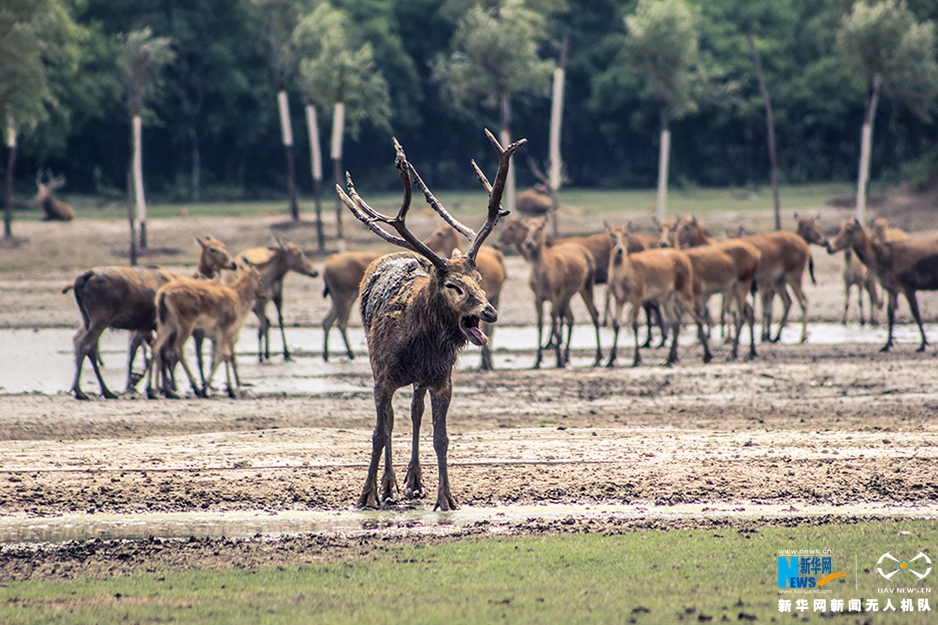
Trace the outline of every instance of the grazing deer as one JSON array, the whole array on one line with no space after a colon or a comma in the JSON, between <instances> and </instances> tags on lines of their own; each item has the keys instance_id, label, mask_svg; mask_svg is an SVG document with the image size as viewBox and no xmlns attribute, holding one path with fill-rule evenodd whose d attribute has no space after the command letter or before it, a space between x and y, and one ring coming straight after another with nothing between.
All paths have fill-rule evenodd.
<instances>
[{"instance_id":1,"label":"grazing deer","mask_svg":"<svg viewBox=\"0 0 938 625\"><path fill-rule=\"evenodd\" d=\"M542 360L543 305L546 300L551 303L550 341L546 347L553 346L557 357L557 367L564 367L568 361L574 319L570 305L573 295L579 293L587 307L595 330L597 347L594 367L603 361L599 338L599 317L593 299L593 279L595 264L591 254L584 246L574 243L566 243L547 246L546 241L546 218L535 218L528 221L526 237L523 244L530 267L529 285L534 293L537 319L538 347L534 369L539 368ZM565 348L562 334L564 321L568 324Z\"/></svg>"},{"instance_id":2,"label":"grazing deer","mask_svg":"<svg viewBox=\"0 0 938 625\"><path fill-rule=\"evenodd\" d=\"M396 161L403 187L403 201L394 219L377 213L357 193L347 173L348 194L336 184L336 190L342 202L380 238L411 251L388 255L371 263L360 286L360 307L374 380L374 393L377 418L368 473L358 504L364 508L395 500L399 488L392 466L391 435L394 418L391 398L397 389L408 384L414 388L410 414L413 424L412 453L405 479L405 497L417 499L426 495L419 459L419 431L428 390L432 404L433 442L438 464L439 480L435 509L449 510L457 507L448 479L446 418L452 394L452 370L459 352L467 341L483 347L487 342L479 323L497 321L497 312L485 296L475 262L483 242L503 215L500 206L511 156L526 142L524 138L503 149L490 131L485 133L499 155L499 168L492 186L473 162L476 173L489 195L487 219L478 234L456 221L431 194L395 139ZM465 257L457 252L449 259L440 258L407 228L405 220L411 202L413 182L420 188L431 207L471 242ZM382 453L386 462L379 489L377 473ZM394 236L377 223L389 224L400 236Z\"/></svg>"},{"instance_id":3,"label":"grazing deer","mask_svg":"<svg viewBox=\"0 0 938 625\"><path fill-rule=\"evenodd\" d=\"M889 328L887 341L880 351L887 352L894 343L893 329L899 294L904 294L921 334L922 341L917 351L924 351L928 343L922 323L916 295L918 290L938 290L938 237L911 239L882 243L872 240L866 229L857 219L845 221L840 231L831 243L829 254L851 247L858 259L872 272L889 295L887 314Z\"/></svg>"},{"instance_id":4,"label":"grazing deer","mask_svg":"<svg viewBox=\"0 0 938 625\"><path fill-rule=\"evenodd\" d=\"M477 268L482 278L482 286L488 300L496 310L499 305L501 289L507 277L507 270L505 266L503 253L491 246L483 245L479 250L476 260ZM459 242L459 236L455 229L448 224L441 224L424 242L431 250L445 257L449 257L454 250L464 251ZM482 353L480 366L480 370L489 371L494 369L492 353L492 348L495 326L489 323L483 323L482 329L489 339L488 343L481 348Z\"/></svg>"},{"instance_id":5,"label":"grazing deer","mask_svg":"<svg viewBox=\"0 0 938 625\"><path fill-rule=\"evenodd\" d=\"M871 325L878 325L875 316L875 309L883 309L883 301L879 296L876 278L854 255L852 248L844 248L844 263L842 272L845 288L844 312L842 322L843 326L847 324L851 290L854 284L857 288L858 296L858 303L860 314L859 319L861 326L867 322L864 316L863 295L865 290L869 298L869 321Z\"/></svg>"},{"instance_id":6,"label":"grazing deer","mask_svg":"<svg viewBox=\"0 0 938 625\"><path fill-rule=\"evenodd\" d=\"M40 206L43 212L42 220L71 221L75 216L75 211L70 205L54 197L51 191L63 187L66 183L65 174L53 177L49 169L45 168L37 172L36 183L38 191L35 200ZM47 181L43 182L44 175Z\"/></svg>"},{"instance_id":7,"label":"grazing deer","mask_svg":"<svg viewBox=\"0 0 938 625\"><path fill-rule=\"evenodd\" d=\"M127 385L124 392L131 392L135 384L132 368L137 350L143 342L149 342L156 327L156 315L155 296L158 289L168 282L185 278L182 274L158 268L111 266L96 268L85 272L76 278L73 284L63 288L63 294L72 289L84 323L74 337L76 370L72 389L77 399L89 399L81 389L80 380L83 363L86 357L90 360L100 386L102 397L115 400L118 396L108 389L99 370L98 339L106 328L129 330L133 332L129 344ZM210 236L197 240L201 248L198 273L212 277L218 269L235 269L235 264L222 243Z\"/></svg>"},{"instance_id":8,"label":"grazing deer","mask_svg":"<svg viewBox=\"0 0 938 625\"><path fill-rule=\"evenodd\" d=\"M349 360L355 357L347 335L347 329L352 306L358 295L361 281L368 266L376 259L384 255L383 253L369 252L338 252L327 257L323 265L324 288L323 295L331 298L331 309L322 322L323 332L323 361L329 361L329 334L333 324L337 324L344 342Z\"/></svg>"},{"instance_id":9,"label":"grazing deer","mask_svg":"<svg viewBox=\"0 0 938 625\"><path fill-rule=\"evenodd\" d=\"M168 375L165 359L170 352L176 362L181 362L195 396L205 397L219 365L225 364L228 397L236 398L235 386L240 393L240 383L236 378L237 385L232 385L232 369L236 367L235 344L245 319L257 300L265 298L267 290L257 269L249 263L235 282L228 284L185 278L165 284L156 292L157 332L147 378L147 396L152 399L157 396L153 383L154 369L162 380L161 388L165 397L178 398ZM186 359L184 347L198 324L213 341L213 366L206 381L200 388Z\"/></svg>"},{"instance_id":10,"label":"grazing deer","mask_svg":"<svg viewBox=\"0 0 938 625\"><path fill-rule=\"evenodd\" d=\"M708 352L707 340L698 316L698 308L693 289L694 285L691 261L685 253L672 249L656 248L632 253L628 253L628 232L625 226L607 226L610 237L614 244L610 266L609 289L615 300L615 310L612 318L614 337L607 367L612 367L616 364L619 323L624 305L629 303L631 324L635 339L633 366L638 366L641 362L638 328L639 307L648 302L656 301L663 310L671 326L672 343L665 365L669 366L678 361L678 339L684 311L690 311L697 321L699 338Z\"/></svg>"},{"instance_id":11,"label":"grazing deer","mask_svg":"<svg viewBox=\"0 0 938 625\"><path fill-rule=\"evenodd\" d=\"M791 298L787 291L786 285L792 289L802 310L802 329L800 341L804 343L807 339L807 320L808 300L803 290L802 283L803 275L810 255L807 244L802 238L795 233L781 231L743 237L733 241L745 241L755 246L760 252L759 268L755 279L756 285L761 297L763 321L762 340L776 342L780 340L782 330L786 324L791 306ZM703 228L695 218L682 220L677 233L680 248L707 244L713 242L706 234ZM778 294L783 301L783 313L776 336L772 339L770 331L772 316L772 305L774 294Z\"/></svg>"}]
</instances>

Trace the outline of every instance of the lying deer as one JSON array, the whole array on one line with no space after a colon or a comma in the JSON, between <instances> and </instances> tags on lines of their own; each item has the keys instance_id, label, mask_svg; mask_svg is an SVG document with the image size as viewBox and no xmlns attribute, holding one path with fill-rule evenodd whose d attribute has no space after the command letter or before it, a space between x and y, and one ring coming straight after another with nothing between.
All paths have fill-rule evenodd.
<instances>
[{"instance_id":1,"label":"lying deer","mask_svg":"<svg viewBox=\"0 0 938 625\"><path fill-rule=\"evenodd\" d=\"M628 231L626 226L608 226L608 232L614 245L611 258L609 289L615 300L615 309L612 319L614 337L607 367L612 367L616 364L619 323L624 305L629 303L631 324L635 339L633 366L638 366L641 362L638 327L639 310L646 302L657 301L671 326L672 343L665 365L669 366L678 361L678 339L684 311L690 311L697 321L699 338L706 347L707 341L699 315L698 304L693 291L694 286L692 265L687 255L674 249L656 248L632 253L628 252Z\"/></svg>"},{"instance_id":2,"label":"lying deer","mask_svg":"<svg viewBox=\"0 0 938 625\"><path fill-rule=\"evenodd\" d=\"M477 268L482 278L482 286L488 300L497 309L499 304L501 289L507 277L507 273L502 252L490 246L484 245L480 249L476 260ZM448 224L441 224L424 242L432 251L445 257L449 257L455 250L464 251L459 241L459 236L455 229ZM480 366L480 370L489 371L494 369L492 353L492 340L494 335L495 325L488 323L483 323L482 329L489 339L488 343L480 349L482 353Z\"/></svg>"},{"instance_id":3,"label":"lying deer","mask_svg":"<svg viewBox=\"0 0 938 625\"><path fill-rule=\"evenodd\" d=\"M219 365L225 364L228 397L234 398L238 396L232 383L232 370L235 366L235 345L246 316L257 300L266 298L267 290L257 269L249 263L237 280L229 285L204 280L182 279L171 282L161 287L156 293L157 321L157 333L147 377L147 396L152 399L157 396L154 384L154 369L162 380L161 387L164 397L177 397L163 361L170 352L176 361L181 363L196 396L205 397ZM198 322L213 341L213 366L207 379L200 389L186 358L184 348ZM236 387L240 393L240 382Z\"/></svg>"},{"instance_id":4,"label":"lying deer","mask_svg":"<svg viewBox=\"0 0 938 625\"><path fill-rule=\"evenodd\" d=\"M921 334L922 341L917 351L924 351L928 343L922 323L916 295L918 290L938 290L938 237L920 238L881 243L873 240L864 226L857 219L845 221L840 231L827 250L832 253L851 247L858 259L873 273L889 296L887 308L888 328L887 342L879 351L888 352L894 343L893 329L899 294L904 294Z\"/></svg>"},{"instance_id":5,"label":"lying deer","mask_svg":"<svg viewBox=\"0 0 938 625\"><path fill-rule=\"evenodd\" d=\"M343 203L381 239L411 251L381 257L370 265L361 284L360 307L374 380L374 393L377 417L368 474L358 504L364 507L395 500L399 489L392 465L391 434L394 420L392 398L397 388L412 384L411 420L413 424L412 453L405 479L405 497L417 499L426 495L419 459L419 432L427 391L432 401L433 442L438 464L439 480L435 509L449 510L457 507L448 479L446 418L452 394L452 370L459 352L467 341L483 347L488 341L479 324L497 321L497 312L487 299L481 285L482 279L475 266L481 245L503 215L500 206L511 156L526 142L522 139L503 149L491 132L485 132L499 155L499 168L492 186L473 162L477 174L489 193L487 219L478 234L455 220L431 194L395 139L396 161L403 187L403 200L395 218L380 215L358 195L347 173L348 194L337 185L335 190ZM448 259L440 258L407 228L405 220L410 206L414 182L441 217L471 241L466 256L456 252ZM377 474L382 452L386 461L379 488ZM391 226L399 236L395 236L379 226L379 222Z\"/></svg>"},{"instance_id":6,"label":"lying deer","mask_svg":"<svg viewBox=\"0 0 938 625\"><path fill-rule=\"evenodd\" d=\"M185 278L182 274L158 268L110 266L96 268L85 272L76 278L73 284L64 288L63 294L74 288L75 299L83 319L83 325L74 337L76 370L72 389L77 399L89 399L81 389L80 381L83 363L86 356L90 360L104 397L110 399L118 398L106 385L99 369L98 339L106 328L129 330L133 332L129 342L127 385L124 392L132 392L135 382L132 369L137 349L145 342L149 343L156 328L156 315L155 296L158 289L168 282ZM235 264L222 243L210 236L198 239L201 251L197 275L212 276L220 269L235 269Z\"/></svg>"},{"instance_id":7,"label":"lying deer","mask_svg":"<svg viewBox=\"0 0 938 625\"><path fill-rule=\"evenodd\" d=\"M39 171L36 176L37 194L35 200L40 206L43 213L42 220L71 221L75 216L75 212L72 206L54 197L52 191L64 186L66 182L64 175L53 177L49 169L45 168ZM46 183L42 180L45 175Z\"/></svg>"}]
</instances>

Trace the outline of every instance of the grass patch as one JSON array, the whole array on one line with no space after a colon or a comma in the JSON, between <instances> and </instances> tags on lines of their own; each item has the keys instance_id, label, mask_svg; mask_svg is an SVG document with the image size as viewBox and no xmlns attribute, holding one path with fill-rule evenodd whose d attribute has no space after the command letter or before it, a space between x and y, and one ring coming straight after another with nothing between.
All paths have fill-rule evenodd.
<instances>
[{"instance_id":1,"label":"grass patch","mask_svg":"<svg viewBox=\"0 0 938 625\"><path fill-rule=\"evenodd\" d=\"M686 190L670 190L668 197L668 213L697 214L772 210L772 195L768 188L753 189L731 188L694 188ZM574 213L611 214L622 212L653 212L657 193L653 190L614 190L568 189L560 192L560 202ZM192 203L152 203L147 206L148 219L174 218L180 215L230 217L273 215L289 215L288 205L286 199L280 201L236 201ZM780 193L783 210L788 214L792 211L816 209L832 198L851 194L853 188L847 183L824 183L820 184L781 186ZM80 219L126 220L126 203L89 196L70 196L66 194L61 197L72 204ZM458 215L475 215L485 207L486 197L480 190L442 191L437 195L446 208ZM400 192L372 194L362 191L369 203L380 210L396 213L400 200ZM311 197L299 199L302 219L314 219L314 203ZM40 210L15 211L14 220L35 221L41 217ZM329 218L334 212L334 197L328 194L323 201L323 212ZM423 204L423 199L418 196L414 205Z\"/></svg>"},{"instance_id":2,"label":"grass patch","mask_svg":"<svg viewBox=\"0 0 938 625\"><path fill-rule=\"evenodd\" d=\"M846 525L748 530L637 531L622 535L577 534L465 539L434 545L394 545L332 564L250 570L136 574L106 580L76 579L67 581L7 583L0 590L0 622L9 624L94 623L401 623L653 623L743 621L824 622L820 613L779 614L779 597L844 599L845 614L832 616L838 622L918 624L935 621L932 613L898 611L901 595L877 594L880 587L929 586L932 575L917 583L909 579L886 581L875 571L878 558L887 551L908 559L937 542L938 526L931 521L880 521ZM847 578L830 582L828 595L777 595L777 554L782 549L830 549L834 570L847 569ZM877 598L884 607L889 596L898 612L847 613L847 600ZM938 609L931 595L908 595L927 598L933 610ZM860 576L853 572L856 557Z\"/></svg>"}]
</instances>

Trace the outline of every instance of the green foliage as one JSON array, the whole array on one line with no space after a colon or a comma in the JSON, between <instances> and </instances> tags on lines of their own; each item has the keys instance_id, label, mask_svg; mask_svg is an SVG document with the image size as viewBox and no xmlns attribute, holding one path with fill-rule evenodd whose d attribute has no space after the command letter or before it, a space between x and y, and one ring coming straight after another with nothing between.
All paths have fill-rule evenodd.
<instances>
[{"instance_id":1,"label":"green foliage","mask_svg":"<svg viewBox=\"0 0 938 625\"><path fill-rule=\"evenodd\" d=\"M628 53L627 60L633 70L644 75L650 83L659 106L669 118L676 119L694 111L697 106L691 94L692 72L698 53L698 37L695 25L695 16L681 0L639 0L635 13L625 18L627 33L625 44Z\"/></svg>"},{"instance_id":2,"label":"green foliage","mask_svg":"<svg viewBox=\"0 0 938 625\"><path fill-rule=\"evenodd\" d=\"M930 22L919 23L905 3L895 0L884 0L871 4L861 0L854 4L851 13L844 18L838 34L838 42L842 51L867 84L871 85L878 75L881 79L884 93L894 95L920 117L928 118L938 93L938 64L935 59L936 54L934 24Z\"/></svg>"},{"instance_id":3,"label":"green foliage","mask_svg":"<svg viewBox=\"0 0 938 625\"><path fill-rule=\"evenodd\" d=\"M118 63L125 96L125 104L130 118L139 115L146 121L154 121L154 115L149 103L160 97L165 86L163 68L174 60L175 54L171 48L172 42L168 37L155 37L151 28L147 27L120 36L121 52Z\"/></svg>"},{"instance_id":4,"label":"green foliage","mask_svg":"<svg viewBox=\"0 0 938 625\"><path fill-rule=\"evenodd\" d=\"M327 110L340 102L346 105L345 119L352 139L357 137L363 121L369 121L378 128L389 130L390 102L387 82L376 66L372 47L369 42L356 46L350 39L351 21L345 12L323 2L312 12L301 19L293 35L300 59L299 68L301 87L307 100Z\"/></svg>"},{"instance_id":5,"label":"green foliage","mask_svg":"<svg viewBox=\"0 0 938 625\"><path fill-rule=\"evenodd\" d=\"M475 112L477 105L496 110L506 96L527 94L546 95L549 88L553 63L539 58L538 45L545 35L545 19L543 15L527 7L518 0L508 0L487 10L481 6L473 6L460 21L451 43L452 53L447 57L438 57L433 77L441 84L453 107L468 117L477 118Z\"/></svg>"}]
</instances>

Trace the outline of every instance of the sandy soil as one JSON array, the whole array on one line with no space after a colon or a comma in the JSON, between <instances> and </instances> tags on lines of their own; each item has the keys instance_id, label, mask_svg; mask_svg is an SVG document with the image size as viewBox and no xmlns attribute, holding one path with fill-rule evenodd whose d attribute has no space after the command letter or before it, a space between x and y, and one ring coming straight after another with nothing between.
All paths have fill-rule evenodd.
<instances>
[{"instance_id":1,"label":"sandy soil","mask_svg":"<svg viewBox=\"0 0 938 625\"><path fill-rule=\"evenodd\" d=\"M801 523L798 511L817 504L889 506L912 518L936 500L938 364L934 348L920 354L908 343L882 355L870 344L810 345L761 345L758 361L701 365L699 348L688 348L675 368L658 367L665 350L649 351L641 368L459 372L449 416L451 480L455 499L466 506L496 506L511 503L645 503L659 507L684 503L790 504L792 516L770 522ZM373 403L369 393L253 397L245 399L76 401L64 393L57 395L0 395L0 519L75 514L250 510L275 511L349 508L357 498L370 452ZM69 577L81 570L107 576L122 571L277 564L358 557L390 539L377 532L358 537L309 535L276 538L125 541L74 541L61 545L7 545L0 549L0 579ZM0 328L74 326L78 319L73 300L59 291L86 267L120 262L121 224L77 222L69 224L17 223L17 234L29 240L0 250ZM152 246L181 252L147 257L147 262L182 265L195 258L194 236L210 232L236 250L267 242L275 217L237 219L184 219L150 224ZM572 519L562 523L518 522L514 531L628 531L640 527L735 525L757 526L770 521L691 518L668 522ZM818 285L807 286L811 321L839 321L843 304L838 258L814 247ZM326 313L321 280L293 276L288 279L285 311L288 325L316 325ZM515 256L509 262L511 277L500 320L516 326L534 321L523 262ZM408 392L396 396L395 457L401 479L409 448ZM435 499L436 472L428 424L424 426L420 448L431 502ZM285 234L313 253L313 228L299 226ZM921 303L927 318L938 316L938 299L926 294ZM823 223L836 231L839 213L825 208ZM351 373L353 384L369 387L367 375ZM485 533L485 526L463 530L460 535Z\"/></svg>"}]
</instances>

